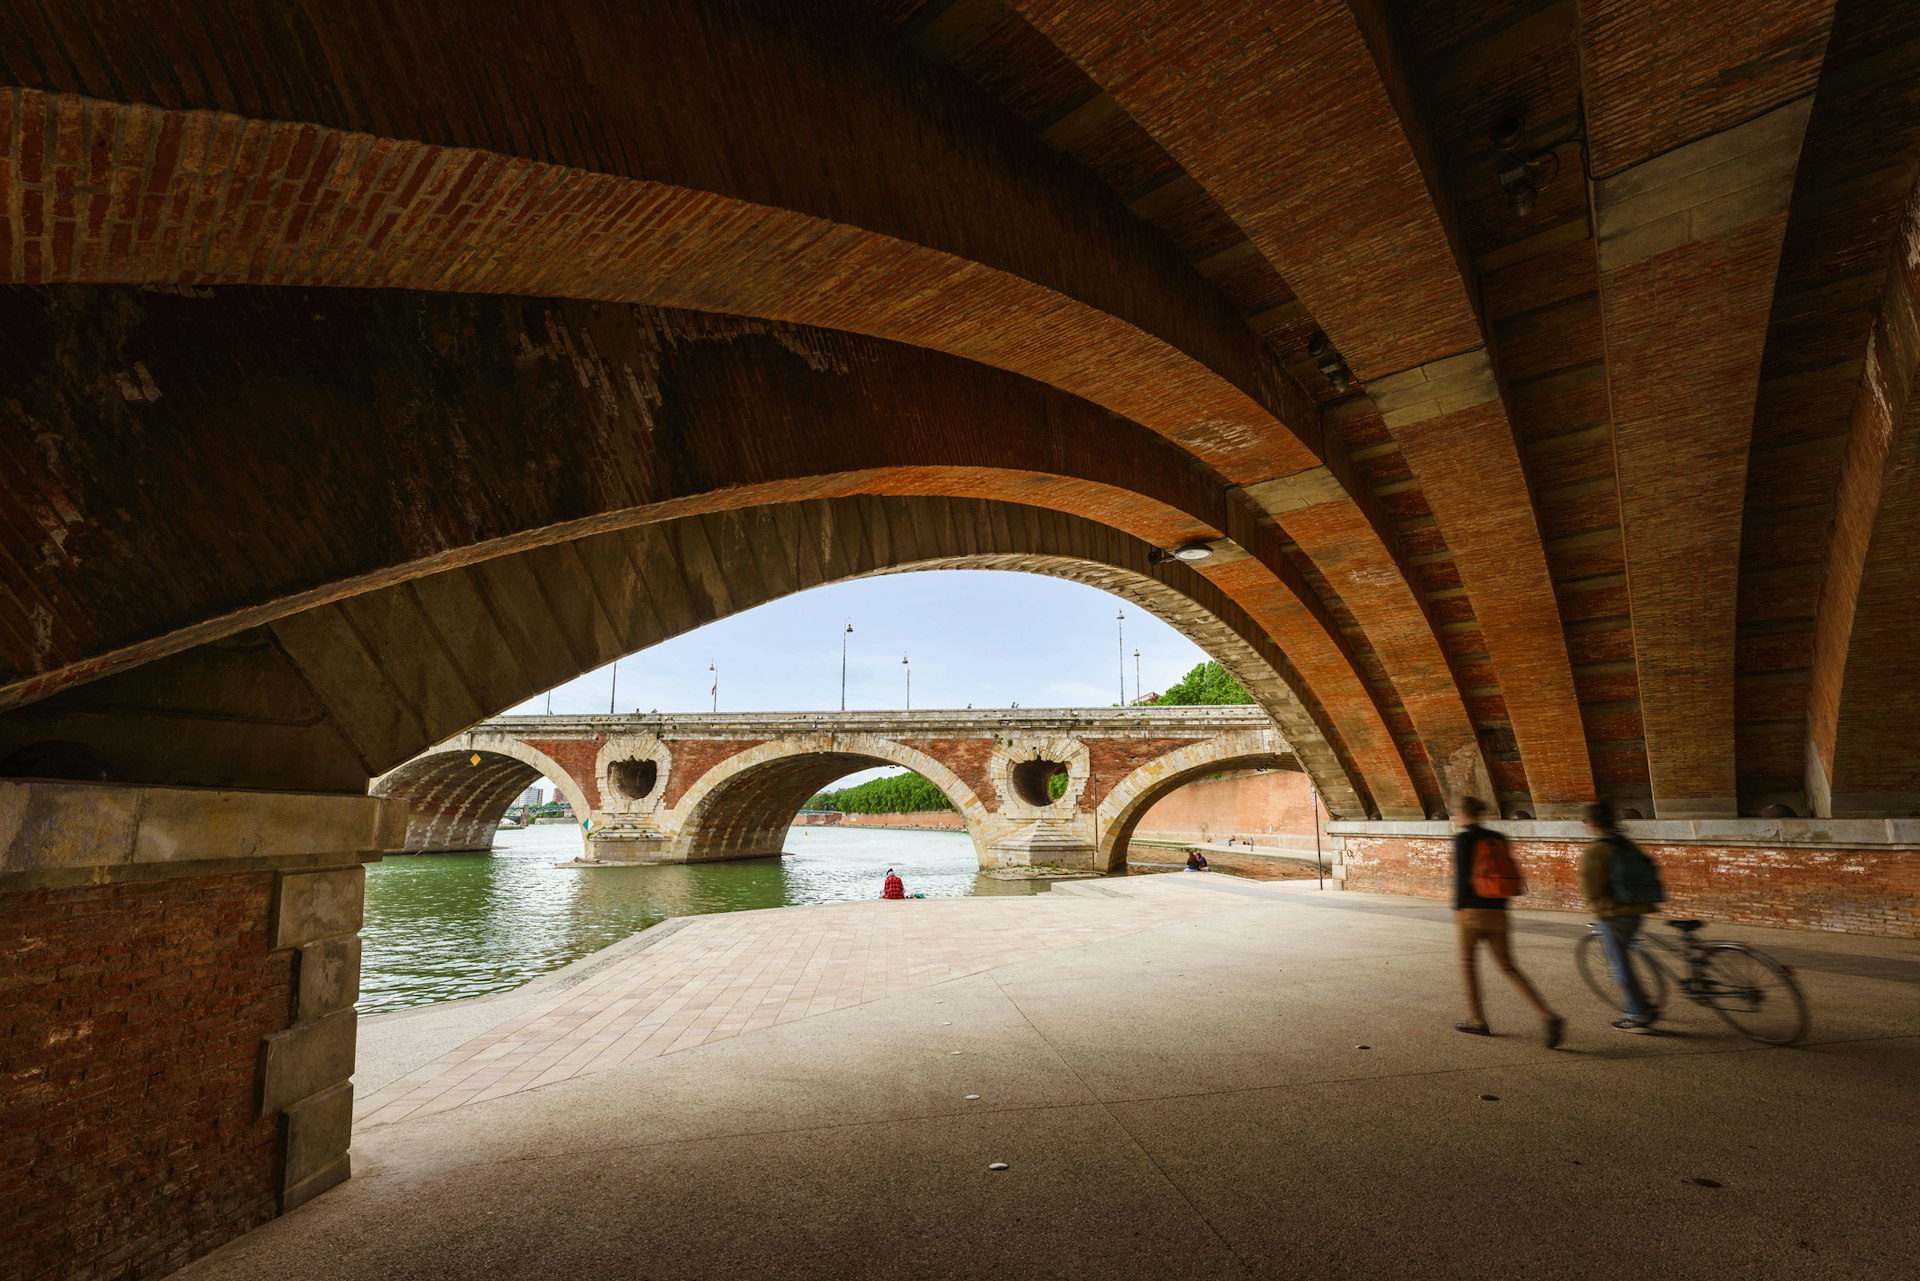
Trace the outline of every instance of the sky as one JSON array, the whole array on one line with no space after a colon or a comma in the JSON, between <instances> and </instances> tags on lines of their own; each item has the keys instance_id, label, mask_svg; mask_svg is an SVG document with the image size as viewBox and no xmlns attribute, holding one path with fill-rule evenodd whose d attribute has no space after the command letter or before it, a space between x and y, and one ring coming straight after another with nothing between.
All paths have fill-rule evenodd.
<instances>
[{"instance_id":1,"label":"sky","mask_svg":"<svg viewBox=\"0 0 1920 1281\"><path fill-rule=\"evenodd\" d=\"M1085 585L1034 575L997 571L947 570L880 576L814 588L734 615L619 660L616 687L611 665L572 680L551 692L554 713L606 713L611 696L618 711L704 712L713 708L711 663L717 667L719 711L832 711L840 706L842 629L847 622L846 705L851 711L905 707L910 668L912 708L1020 707L1106 707L1121 701L1123 630L1125 697L1164 690L1207 656L1195 645L1140 607ZM510 709L518 715L544 712L548 701L543 694ZM1140 650L1138 684L1133 651Z\"/></svg>"}]
</instances>

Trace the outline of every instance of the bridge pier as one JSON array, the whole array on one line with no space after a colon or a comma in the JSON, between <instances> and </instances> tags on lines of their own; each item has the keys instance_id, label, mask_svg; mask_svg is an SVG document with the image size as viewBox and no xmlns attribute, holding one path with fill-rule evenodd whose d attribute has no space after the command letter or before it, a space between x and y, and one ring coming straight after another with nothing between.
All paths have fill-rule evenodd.
<instances>
[{"instance_id":1,"label":"bridge pier","mask_svg":"<svg viewBox=\"0 0 1920 1281\"><path fill-rule=\"evenodd\" d=\"M1008 831L992 840L988 846L994 867L1053 867L1079 871L1107 872L1113 869L1102 865L1101 855L1094 840L1091 815L1076 814L1068 819L1042 819L1006 824Z\"/></svg>"}]
</instances>

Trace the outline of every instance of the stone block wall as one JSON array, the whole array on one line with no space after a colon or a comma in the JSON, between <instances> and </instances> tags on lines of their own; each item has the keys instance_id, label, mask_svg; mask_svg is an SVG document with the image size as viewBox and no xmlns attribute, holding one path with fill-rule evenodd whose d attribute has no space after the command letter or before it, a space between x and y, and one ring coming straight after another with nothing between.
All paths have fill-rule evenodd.
<instances>
[{"instance_id":1,"label":"stone block wall","mask_svg":"<svg viewBox=\"0 0 1920 1281\"><path fill-rule=\"evenodd\" d=\"M1811 847L1642 841L1643 846L1659 864L1671 899L1661 910L1669 916L1697 915L1708 920L1920 939L1920 849L1892 847ZM1451 896L1450 841L1444 837L1343 835L1341 859L1346 888L1444 899ZM1584 911L1576 870L1584 841L1519 839L1513 846L1529 881L1529 893L1518 906Z\"/></svg>"}]
</instances>

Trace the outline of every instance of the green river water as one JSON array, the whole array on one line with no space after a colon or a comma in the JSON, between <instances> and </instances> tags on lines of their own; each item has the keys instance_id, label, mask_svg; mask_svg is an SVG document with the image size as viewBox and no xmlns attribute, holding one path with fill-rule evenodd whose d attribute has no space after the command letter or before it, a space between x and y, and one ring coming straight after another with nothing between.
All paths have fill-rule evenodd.
<instances>
[{"instance_id":1,"label":"green river water","mask_svg":"<svg viewBox=\"0 0 1920 1281\"><path fill-rule=\"evenodd\" d=\"M973 844L964 833L795 827L787 840L787 858L646 867L564 868L554 864L582 854L579 830L567 824L500 832L492 854L396 856L368 866L360 1010L368 1014L513 988L671 916L878 897L885 869L895 867L911 892L937 896L1035 893L1047 888L1044 882L998 881L978 875Z\"/></svg>"}]
</instances>

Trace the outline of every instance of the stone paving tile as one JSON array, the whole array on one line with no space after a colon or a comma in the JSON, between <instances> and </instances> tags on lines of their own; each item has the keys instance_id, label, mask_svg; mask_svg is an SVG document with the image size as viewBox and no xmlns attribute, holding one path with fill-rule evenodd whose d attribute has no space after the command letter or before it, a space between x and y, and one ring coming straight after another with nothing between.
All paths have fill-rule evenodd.
<instances>
[{"instance_id":1,"label":"stone paving tile","mask_svg":"<svg viewBox=\"0 0 1920 1281\"><path fill-rule=\"evenodd\" d=\"M384 1125L612 1068L631 1060L677 1052L1028 959L1225 910L1236 905L1217 896L1176 891L1169 876L1105 884L1102 896L1051 893L1021 897L859 902L722 914L699 918L650 948L641 949L356 1101L356 1126Z\"/></svg>"}]
</instances>

